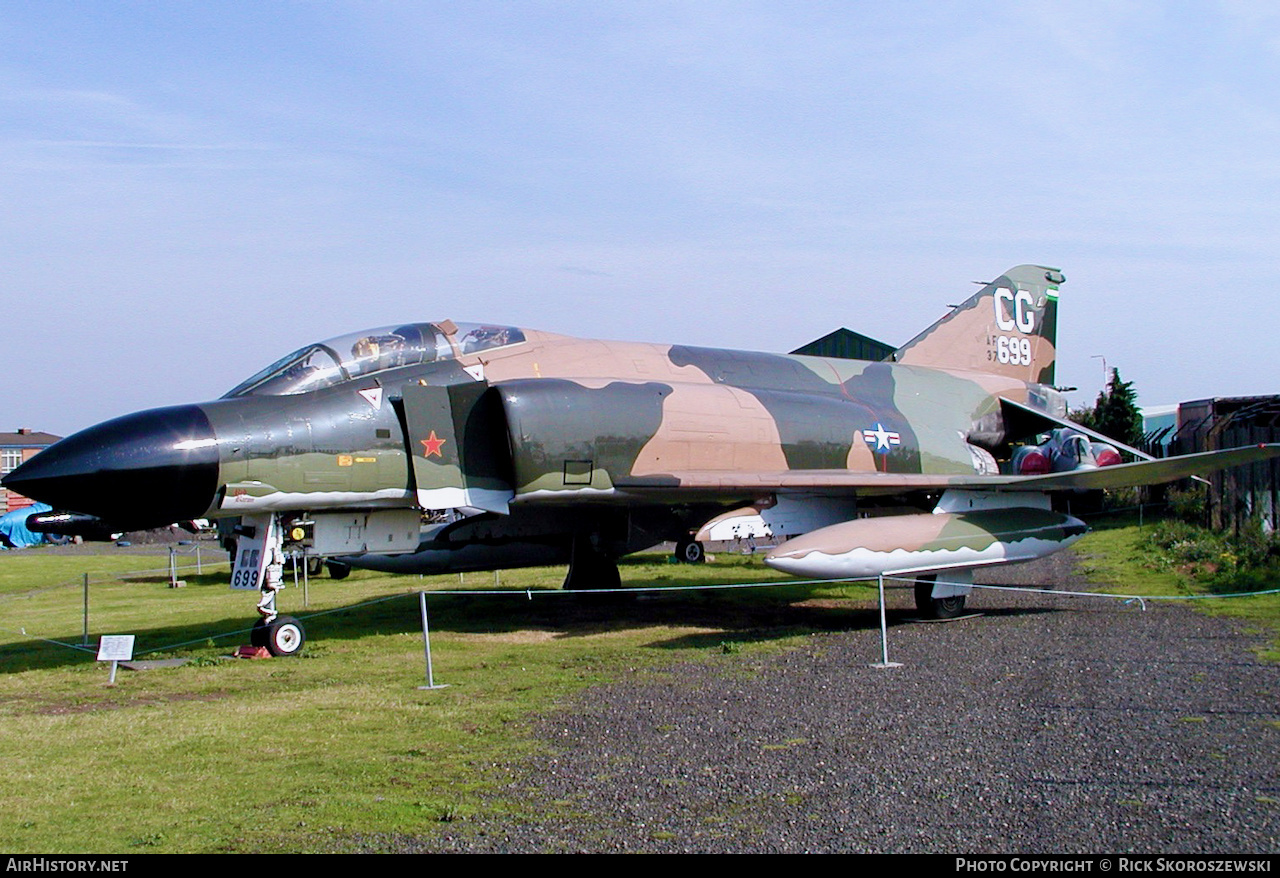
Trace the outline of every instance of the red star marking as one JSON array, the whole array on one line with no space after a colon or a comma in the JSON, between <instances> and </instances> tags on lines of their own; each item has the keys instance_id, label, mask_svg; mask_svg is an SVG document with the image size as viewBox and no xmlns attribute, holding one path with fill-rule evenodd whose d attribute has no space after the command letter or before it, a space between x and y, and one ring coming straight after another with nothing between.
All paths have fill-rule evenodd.
<instances>
[{"instance_id":1,"label":"red star marking","mask_svg":"<svg viewBox=\"0 0 1280 878\"><path fill-rule=\"evenodd\" d=\"M438 437L433 429L428 438L420 441L425 447L424 457L436 456L443 457L441 448L447 440Z\"/></svg>"}]
</instances>

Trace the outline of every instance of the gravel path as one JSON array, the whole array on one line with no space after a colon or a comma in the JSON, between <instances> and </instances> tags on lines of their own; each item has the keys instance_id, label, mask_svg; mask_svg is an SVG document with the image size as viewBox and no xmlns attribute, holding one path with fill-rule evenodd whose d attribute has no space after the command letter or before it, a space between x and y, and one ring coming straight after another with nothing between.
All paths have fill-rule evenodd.
<instances>
[{"instance_id":1,"label":"gravel path","mask_svg":"<svg viewBox=\"0 0 1280 878\"><path fill-rule=\"evenodd\" d=\"M530 764L509 792L546 805L547 817L527 824L487 816L448 825L444 835L382 839L371 846L400 851L1017 852L1276 853L1280 840L1280 666L1259 663L1250 649L1260 642L1235 623L1164 605L1141 610L1110 602L980 591L970 602L986 614L950 624L905 624L906 610L891 614L890 657L905 666L887 671L867 666L879 657L878 620L869 616L866 628L814 635L803 649L780 655L726 655L588 690L537 727L559 752ZM1015 581L1081 585L1065 552L1056 562L1008 571ZM893 600L905 608L910 596L899 591Z\"/></svg>"}]
</instances>

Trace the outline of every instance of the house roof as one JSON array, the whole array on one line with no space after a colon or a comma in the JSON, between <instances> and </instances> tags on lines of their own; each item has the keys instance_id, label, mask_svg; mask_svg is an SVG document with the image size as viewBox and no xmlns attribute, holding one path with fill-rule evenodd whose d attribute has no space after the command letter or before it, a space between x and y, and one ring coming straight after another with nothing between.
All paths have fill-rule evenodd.
<instances>
[{"instance_id":1,"label":"house roof","mask_svg":"<svg viewBox=\"0 0 1280 878\"><path fill-rule=\"evenodd\" d=\"M43 432L21 429L16 432L0 432L0 447L45 447L58 441L63 437Z\"/></svg>"},{"instance_id":2,"label":"house roof","mask_svg":"<svg viewBox=\"0 0 1280 878\"><path fill-rule=\"evenodd\" d=\"M797 354L875 361L883 360L896 351L896 347L842 327L791 352Z\"/></svg>"}]
</instances>

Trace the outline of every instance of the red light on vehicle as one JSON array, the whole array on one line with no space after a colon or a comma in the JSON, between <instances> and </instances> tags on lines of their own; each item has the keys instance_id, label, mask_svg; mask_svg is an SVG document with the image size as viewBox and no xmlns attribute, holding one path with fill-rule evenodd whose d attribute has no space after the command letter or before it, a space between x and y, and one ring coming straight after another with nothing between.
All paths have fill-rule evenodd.
<instances>
[{"instance_id":1,"label":"red light on vehicle","mask_svg":"<svg viewBox=\"0 0 1280 878\"><path fill-rule=\"evenodd\" d=\"M1122 462L1121 456L1116 449L1106 446L1104 446L1096 450L1095 458L1099 467L1109 466L1119 464Z\"/></svg>"},{"instance_id":2,"label":"red light on vehicle","mask_svg":"<svg viewBox=\"0 0 1280 878\"><path fill-rule=\"evenodd\" d=\"M1050 472L1050 462L1048 457L1042 452L1038 450L1030 450L1023 455L1019 463L1019 475L1042 475Z\"/></svg>"}]
</instances>

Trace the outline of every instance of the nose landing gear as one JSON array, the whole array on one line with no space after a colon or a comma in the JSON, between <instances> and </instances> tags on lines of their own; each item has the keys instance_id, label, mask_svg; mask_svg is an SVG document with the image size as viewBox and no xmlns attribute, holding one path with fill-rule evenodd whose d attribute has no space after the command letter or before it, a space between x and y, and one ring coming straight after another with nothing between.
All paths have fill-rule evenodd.
<instances>
[{"instance_id":1,"label":"nose landing gear","mask_svg":"<svg viewBox=\"0 0 1280 878\"><path fill-rule=\"evenodd\" d=\"M295 617L278 614L276 604L277 594L283 586L283 531L278 514L244 516L236 531L238 543L232 575L232 589L258 590L261 596L256 608L262 617L254 626L251 633L251 643L257 647L264 647L274 656L287 656L299 654L305 641L305 628Z\"/></svg>"}]
</instances>

